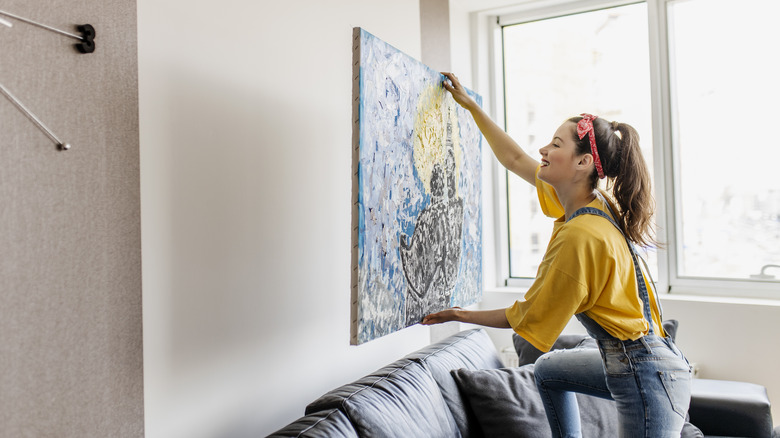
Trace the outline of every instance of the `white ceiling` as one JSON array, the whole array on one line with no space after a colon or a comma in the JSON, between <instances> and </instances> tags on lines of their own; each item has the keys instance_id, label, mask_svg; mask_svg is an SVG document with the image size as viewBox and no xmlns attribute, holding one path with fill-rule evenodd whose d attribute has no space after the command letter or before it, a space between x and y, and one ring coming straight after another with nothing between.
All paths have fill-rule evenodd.
<instances>
[{"instance_id":1,"label":"white ceiling","mask_svg":"<svg viewBox=\"0 0 780 438\"><path fill-rule=\"evenodd\" d=\"M473 12L478 11L482 11L500 8L526 3L533 2L539 0L450 0L450 3L457 5L458 9L465 10Z\"/></svg>"}]
</instances>

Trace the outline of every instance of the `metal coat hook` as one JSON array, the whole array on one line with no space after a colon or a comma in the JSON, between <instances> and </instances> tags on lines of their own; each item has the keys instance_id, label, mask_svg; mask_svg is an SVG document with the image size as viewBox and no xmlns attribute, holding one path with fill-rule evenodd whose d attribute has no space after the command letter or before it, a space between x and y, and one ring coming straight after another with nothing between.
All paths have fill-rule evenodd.
<instances>
[{"instance_id":1,"label":"metal coat hook","mask_svg":"<svg viewBox=\"0 0 780 438\"><path fill-rule=\"evenodd\" d=\"M0 94L2 94L24 114L45 134L55 143L60 150L67 150L71 148L71 145L63 142L34 114L27 108L0 83Z\"/></svg>"},{"instance_id":2,"label":"metal coat hook","mask_svg":"<svg viewBox=\"0 0 780 438\"><path fill-rule=\"evenodd\" d=\"M79 40L80 42L76 44L77 49L82 53L92 53L95 49L95 44L94 39L96 35L94 27L89 24L79 25L77 27L78 31L82 33L82 35L78 35L71 33L25 18L0 10L0 15L8 17L20 21L72 38ZM1 23L11 26L9 21L0 19Z\"/></svg>"}]
</instances>

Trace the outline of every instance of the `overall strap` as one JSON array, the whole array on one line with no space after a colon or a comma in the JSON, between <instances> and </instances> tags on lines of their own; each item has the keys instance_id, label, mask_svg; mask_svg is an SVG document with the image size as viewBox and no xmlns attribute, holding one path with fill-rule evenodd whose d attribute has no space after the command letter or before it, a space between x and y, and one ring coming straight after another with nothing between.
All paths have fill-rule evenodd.
<instances>
[{"instance_id":1,"label":"overall strap","mask_svg":"<svg viewBox=\"0 0 780 438\"><path fill-rule=\"evenodd\" d=\"M650 309L650 300L643 274L638 263L638 256L635 251L633 244L627 238L620 227L613 218L600 209L592 207L583 207L576 211L567 221L568 222L578 216L586 214L590 214L603 217L613 224L625 239L631 254L638 286L640 299L643 305L643 314L648 323L649 329L649 334L654 334L653 324ZM609 204L605 203L612 213Z\"/></svg>"}]
</instances>

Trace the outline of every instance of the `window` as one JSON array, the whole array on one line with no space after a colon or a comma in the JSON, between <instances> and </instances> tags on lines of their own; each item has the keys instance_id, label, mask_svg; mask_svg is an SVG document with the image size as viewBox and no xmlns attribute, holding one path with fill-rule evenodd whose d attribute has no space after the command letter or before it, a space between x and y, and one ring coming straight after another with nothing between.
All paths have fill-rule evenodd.
<instances>
[{"instance_id":1,"label":"window","mask_svg":"<svg viewBox=\"0 0 780 438\"><path fill-rule=\"evenodd\" d=\"M505 124L508 133L532 155L551 141L551 136L563 121L584 112L596 114L607 119L627 122L636 128L642 138L643 152L652 170L652 143L647 14L644 3L502 26L503 45ZM534 277L551 234L551 222L539 209L535 188L511 174L507 179L510 277Z\"/></svg>"},{"instance_id":2,"label":"window","mask_svg":"<svg viewBox=\"0 0 780 438\"><path fill-rule=\"evenodd\" d=\"M657 0L629 2L591 0L583 2L533 2L521 12L498 17L495 40L502 55L496 58L503 81L497 100L502 102L506 131L534 157L564 119L585 111L633 125L640 134L643 153L655 178L658 236L664 245L660 250L648 249L645 255L661 288L676 292L780 297L780 269L767 265L780 265L780 179L774 170L780 160L780 145L775 139L772 106L780 97L780 66L769 53L780 37L780 29L770 21L780 13L780 2L769 0ZM534 188L515 176L504 173L506 190L506 272L507 284L527 284L534 277L553 227L538 207Z\"/></svg>"},{"instance_id":3,"label":"window","mask_svg":"<svg viewBox=\"0 0 780 438\"><path fill-rule=\"evenodd\" d=\"M763 265L780 263L780 142L776 133L777 119L776 105L780 98L780 64L765 50L780 41L780 30L775 22L780 10L777 1L744 0L739 2L720 0L671 1L668 6L672 93L677 127L673 140L679 175L677 182L679 207L677 253L677 269L680 277L699 277L747 279L761 271Z\"/></svg>"}]
</instances>

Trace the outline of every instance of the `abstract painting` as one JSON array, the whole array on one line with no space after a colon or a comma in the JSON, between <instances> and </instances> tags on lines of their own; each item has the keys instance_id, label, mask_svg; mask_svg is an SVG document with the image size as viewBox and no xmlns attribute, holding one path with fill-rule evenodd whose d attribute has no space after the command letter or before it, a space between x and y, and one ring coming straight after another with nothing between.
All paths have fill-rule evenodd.
<instances>
[{"instance_id":1,"label":"abstract painting","mask_svg":"<svg viewBox=\"0 0 780 438\"><path fill-rule=\"evenodd\" d=\"M353 207L352 344L361 344L420 322L425 315L454 306L466 306L480 301L482 294L481 135L470 114L456 103L442 85L444 76L360 28L355 28L353 36ZM481 96L468 92L481 106Z\"/></svg>"}]
</instances>

